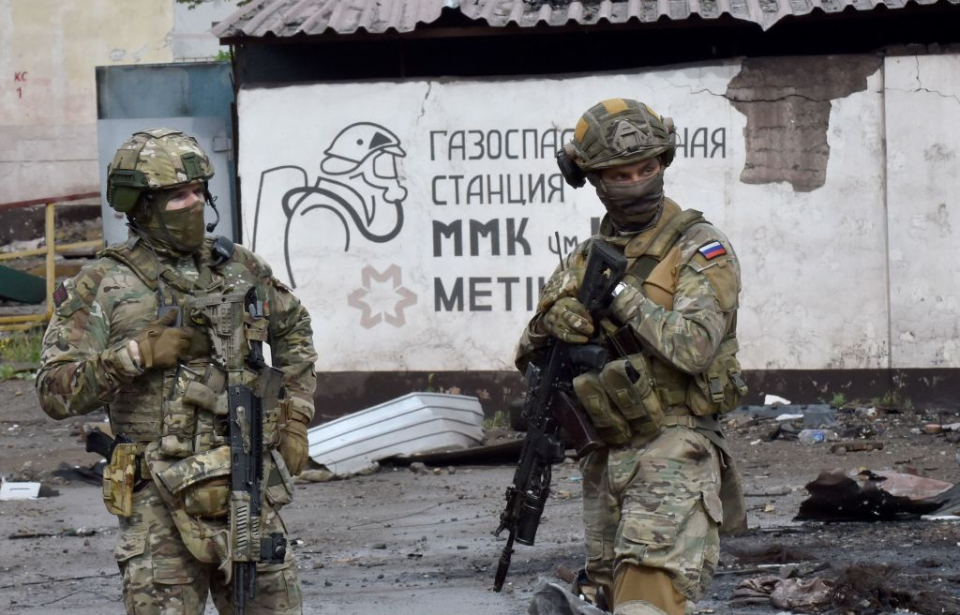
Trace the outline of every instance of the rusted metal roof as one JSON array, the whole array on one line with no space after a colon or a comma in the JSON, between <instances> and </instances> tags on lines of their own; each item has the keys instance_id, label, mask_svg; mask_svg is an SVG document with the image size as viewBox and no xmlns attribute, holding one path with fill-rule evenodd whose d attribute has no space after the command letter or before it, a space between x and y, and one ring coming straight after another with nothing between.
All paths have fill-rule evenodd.
<instances>
[{"instance_id":1,"label":"rusted metal roof","mask_svg":"<svg viewBox=\"0 0 960 615\"><path fill-rule=\"evenodd\" d=\"M419 25L432 23L438 19L443 11L459 12L468 18L492 27L590 25L602 22L621 24L629 22L650 23L662 19L682 21L696 15L704 19L715 19L723 15L756 23L766 30L786 16L808 14L817 8L828 14L840 12L850 7L864 12L882 6L888 9L900 9L910 2L928 6L942 1L958 5L960 0L255 0L220 23L213 30L213 34L222 38L336 34L351 34L361 31L377 34L392 30L403 33L415 30Z\"/></svg>"}]
</instances>

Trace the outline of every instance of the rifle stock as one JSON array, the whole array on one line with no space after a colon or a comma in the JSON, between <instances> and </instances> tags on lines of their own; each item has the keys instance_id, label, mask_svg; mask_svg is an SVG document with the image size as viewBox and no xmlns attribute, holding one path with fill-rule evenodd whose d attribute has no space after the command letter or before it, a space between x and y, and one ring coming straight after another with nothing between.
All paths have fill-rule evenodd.
<instances>
[{"instance_id":1,"label":"rifle stock","mask_svg":"<svg viewBox=\"0 0 960 615\"><path fill-rule=\"evenodd\" d=\"M528 388L523 411L528 427L520 458L511 484L506 490L506 508L502 511L496 536L505 529L509 531L507 542L501 554L495 578L494 591L501 591L509 568L515 541L532 547L550 489L552 464L564 459L565 444L561 441L561 430L575 449L579 458L602 446L591 423L582 410L572 389L572 381L583 369L598 369L605 360L605 352L598 346L576 346L553 339L549 342L544 367L530 363L526 373ZM603 242L595 241L591 246L583 280L577 298L594 315L607 306L611 293L626 269L626 259Z\"/></svg>"}]
</instances>

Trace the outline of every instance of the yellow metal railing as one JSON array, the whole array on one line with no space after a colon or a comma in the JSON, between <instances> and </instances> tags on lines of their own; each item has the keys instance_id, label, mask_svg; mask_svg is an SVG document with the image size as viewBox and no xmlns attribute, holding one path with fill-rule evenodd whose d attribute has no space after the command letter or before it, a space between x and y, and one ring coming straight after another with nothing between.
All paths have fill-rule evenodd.
<instances>
[{"instance_id":1,"label":"yellow metal railing","mask_svg":"<svg viewBox=\"0 0 960 615\"><path fill-rule=\"evenodd\" d=\"M14 331L30 329L38 323L48 322L53 315L53 303L52 298L56 278L55 257L56 253L81 248L102 246L102 240L98 240L68 244L57 246L55 235L55 206L59 203L92 198L100 196L99 192L91 192L60 197L0 204L0 211L45 204L45 248L6 253L0 255L0 261L43 254L46 255L45 273L46 289L46 311L42 314L34 314L7 316L0 316L0 331Z\"/></svg>"}]
</instances>

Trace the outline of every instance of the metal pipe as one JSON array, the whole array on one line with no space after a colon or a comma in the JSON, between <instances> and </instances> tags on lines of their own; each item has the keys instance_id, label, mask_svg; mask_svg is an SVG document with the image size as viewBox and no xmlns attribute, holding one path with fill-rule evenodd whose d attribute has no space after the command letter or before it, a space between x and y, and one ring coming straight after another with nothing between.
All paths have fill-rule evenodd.
<instances>
[{"instance_id":1,"label":"metal pipe","mask_svg":"<svg viewBox=\"0 0 960 615\"><path fill-rule=\"evenodd\" d=\"M36 325L32 323L24 323L22 324L0 324L0 332L5 332L26 331L32 329L36 327Z\"/></svg>"},{"instance_id":2,"label":"metal pipe","mask_svg":"<svg viewBox=\"0 0 960 615\"><path fill-rule=\"evenodd\" d=\"M49 320L53 314L53 299L54 285L56 277L55 270L55 257L56 253L55 248L55 202L48 202L45 209L46 219L46 226L45 235L47 251L46 260L46 319Z\"/></svg>"},{"instance_id":3,"label":"metal pipe","mask_svg":"<svg viewBox=\"0 0 960 615\"><path fill-rule=\"evenodd\" d=\"M59 203L96 198L101 196L99 192L89 192L83 193L67 195L56 197L48 197L16 202L0 203L0 211L20 208L49 203L50 201Z\"/></svg>"},{"instance_id":4,"label":"metal pipe","mask_svg":"<svg viewBox=\"0 0 960 615\"><path fill-rule=\"evenodd\" d=\"M91 241L78 242L69 244L55 245L55 252L60 253L76 249L95 248L103 247L103 240L89 240ZM47 253L47 247L0 254L0 261L11 260L17 258L41 255Z\"/></svg>"},{"instance_id":5,"label":"metal pipe","mask_svg":"<svg viewBox=\"0 0 960 615\"><path fill-rule=\"evenodd\" d=\"M55 271L55 255L59 251L101 246L103 241L96 240L63 245L58 248L55 244L55 203L95 197L100 193L92 192L50 198L8 203L0 203L0 211L25 207L41 204L45 204L45 237L46 245L44 249L28 250L0 255L0 260L7 260L25 256L46 255L46 313L10 316L0 316L0 331L10 331L25 330L33 327L35 323L42 323L50 320L54 310L52 295L56 278Z\"/></svg>"},{"instance_id":6,"label":"metal pipe","mask_svg":"<svg viewBox=\"0 0 960 615\"><path fill-rule=\"evenodd\" d=\"M49 319L49 316L42 314L30 314L26 315L6 316L0 316L0 324L8 324L40 322L44 322Z\"/></svg>"}]
</instances>

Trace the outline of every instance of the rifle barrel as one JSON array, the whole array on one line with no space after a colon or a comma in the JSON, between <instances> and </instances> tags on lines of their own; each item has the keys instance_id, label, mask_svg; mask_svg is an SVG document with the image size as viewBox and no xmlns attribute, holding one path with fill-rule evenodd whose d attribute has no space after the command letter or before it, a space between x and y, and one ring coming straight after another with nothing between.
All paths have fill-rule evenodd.
<instances>
[{"instance_id":1,"label":"rifle barrel","mask_svg":"<svg viewBox=\"0 0 960 615\"><path fill-rule=\"evenodd\" d=\"M512 530L509 535L507 542L501 554L495 578L494 591L500 592L504 583L510 565L513 552L513 545L516 532Z\"/></svg>"}]
</instances>

